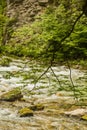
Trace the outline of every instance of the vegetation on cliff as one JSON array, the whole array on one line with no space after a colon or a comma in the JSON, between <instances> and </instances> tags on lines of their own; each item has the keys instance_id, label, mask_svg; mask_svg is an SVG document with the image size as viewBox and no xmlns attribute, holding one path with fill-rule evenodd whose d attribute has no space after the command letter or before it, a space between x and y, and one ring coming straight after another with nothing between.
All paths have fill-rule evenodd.
<instances>
[{"instance_id":1,"label":"vegetation on cliff","mask_svg":"<svg viewBox=\"0 0 87 130\"><path fill-rule=\"evenodd\" d=\"M5 13L6 1L4 0L0 0L0 44L2 44L3 34L3 30L7 19L5 15L3 14Z\"/></svg>"},{"instance_id":2,"label":"vegetation on cliff","mask_svg":"<svg viewBox=\"0 0 87 130\"><path fill-rule=\"evenodd\" d=\"M82 1L83 0L72 1L74 0L68 1L69 0L65 1L66 0L59 1L55 0L57 1L52 1L45 9L41 15L36 15L35 21L30 24L23 24L23 26L20 26L14 30L12 30L12 26L9 24L8 24L6 32L4 32L8 34L6 36L10 35L5 42L6 45L5 46L2 42L1 45L2 45L0 51L2 53L13 54L19 56L29 56L36 57L41 56L49 58L53 57L56 59L60 60L65 58L74 59L86 59L87 57L87 25L87 19L86 15L87 13L86 8L85 8L87 4L86 0ZM0 17L2 20L1 25L0 25L2 28L0 31L1 39L0 41L3 42L2 40L3 38L2 33L3 35L3 28L4 28L7 21L5 20L7 19L5 15L1 11L1 15ZM14 21L16 22L16 20L15 20L10 19L8 23L13 23L14 26ZM5 9L4 8L3 4L1 4L1 10ZM21 4L21 2L18 3Z\"/></svg>"}]
</instances>

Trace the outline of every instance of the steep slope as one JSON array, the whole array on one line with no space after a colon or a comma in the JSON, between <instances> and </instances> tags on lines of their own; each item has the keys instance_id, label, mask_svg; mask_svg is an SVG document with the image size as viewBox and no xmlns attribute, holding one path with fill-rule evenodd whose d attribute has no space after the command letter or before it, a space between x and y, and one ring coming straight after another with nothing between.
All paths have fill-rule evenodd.
<instances>
[{"instance_id":1,"label":"steep slope","mask_svg":"<svg viewBox=\"0 0 87 130\"><path fill-rule=\"evenodd\" d=\"M10 0L7 4L7 11L6 15L10 18L14 18L17 19L16 23L16 27L21 26L21 25L29 23L34 21L35 20L35 16L38 15L39 15L43 12L44 8L46 8L49 2L49 0L12 0L14 1Z\"/></svg>"}]
</instances>

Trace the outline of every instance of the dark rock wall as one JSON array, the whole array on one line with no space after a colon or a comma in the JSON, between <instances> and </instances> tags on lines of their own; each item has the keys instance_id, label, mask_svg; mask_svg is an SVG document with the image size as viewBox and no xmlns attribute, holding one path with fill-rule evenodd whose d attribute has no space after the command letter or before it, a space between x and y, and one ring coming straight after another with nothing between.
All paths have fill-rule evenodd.
<instances>
[{"instance_id":1,"label":"dark rock wall","mask_svg":"<svg viewBox=\"0 0 87 130\"><path fill-rule=\"evenodd\" d=\"M18 27L18 26L22 26L24 24L30 23L34 21L35 20L35 16L40 15L48 5L49 4L49 0L8 0L7 10L6 14L9 18L13 19L11 18L15 19L13 18L17 19L16 22L15 26Z\"/></svg>"}]
</instances>

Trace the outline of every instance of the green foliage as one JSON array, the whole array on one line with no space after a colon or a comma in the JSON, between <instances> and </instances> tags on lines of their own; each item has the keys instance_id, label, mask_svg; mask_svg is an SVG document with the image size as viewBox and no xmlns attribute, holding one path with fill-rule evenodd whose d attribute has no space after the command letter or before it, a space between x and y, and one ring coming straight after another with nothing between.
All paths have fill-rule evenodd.
<instances>
[{"instance_id":1,"label":"green foliage","mask_svg":"<svg viewBox=\"0 0 87 130\"><path fill-rule=\"evenodd\" d=\"M6 6L6 0L0 0L0 14L3 14L4 12L4 10Z\"/></svg>"},{"instance_id":2,"label":"green foliage","mask_svg":"<svg viewBox=\"0 0 87 130\"><path fill-rule=\"evenodd\" d=\"M7 21L6 17L2 14L0 14L0 44L2 42L3 32L5 25L6 21Z\"/></svg>"},{"instance_id":3,"label":"green foliage","mask_svg":"<svg viewBox=\"0 0 87 130\"><path fill-rule=\"evenodd\" d=\"M4 27L7 20L6 16L4 14L5 9L6 5L6 0L0 0L0 45L2 41Z\"/></svg>"},{"instance_id":4,"label":"green foliage","mask_svg":"<svg viewBox=\"0 0 87 130\"><path fill-rule=\"evenodd\" d=\"M56 41L60 41L65 35L67 31L70 27L69 27L66 22L66 25L64 19L63 21L63 17L62 15L64 12L64 7L62 5L57 9L58 8L51 7L47 8L45 12L41 17L37 17L37 20L33 23L31 24L33 25L24 25L24 26L19 28L13 33L12 37L9 42L10 42L11 45L16 46L17 50L19 50L17 44L20 43L21 43L21 46L25 46L23 50L23 47L21 47L21 50L23 54L23 56L25 52L25 55L32 55L30 56L36 55L36 56L41 54L45 49L46 47L49 43L49 41L55 38ZM62 23L61 21L60 19L62 19ZM59 10L60 12L58 15ZM17 51L20 53L21 53L21 52ZM65 15L64 17L66 17ZM41 20L38 20L39 19ZM16 53L17 55L17 52Z\"/></svg>"},{"instance_id":5,"label":"green foliage","mask_svg":"<svg viewBox=\"0 0 87 130\"><path fill-rule=\"evenodd\" d=\"M71 36L66 39L61 43L62 39L68 35L72 29L74 23L77 18L80 14L82 9L83 1L81 5L78 1L70 1L62 0L61 2L60 0L58 5L58 2L58 1L51 1L55 3L57 2L57 6L51 5L48 7L46 9L41 16L37 16L35 21L31 24L27 24L19 27L13 32L12 27L13 23L14 25L17 19L15 19L7 20L8 25L8 29L7 29L10 40L9 39L9 44L5 46L4 51L5 53L12 54L19 56L28 56L37 57L43 55L43 57L49 58L50 59L51 58L54 51L55 51L56 60L57 59L62 61L65 57L65 56L72 59L74 58L77 59L79 55L79 58L86 58L87 56L87 44L86 46L87 40L87 26L86 28L87 19L84 15L81 20L78 22L77 23ZM3 51L3 48L2 47L1 52ZM3 22L4 23L7 21Z\"/></svg>"},{"instance_id":6,"label":"green foliage","mask_svg":"<svg viewBox=\"0 0 87 130\"><path fill-rule=\"evenodd\" d=\"M87 26L86 25L87 19L83 16L80 20L75 27L74 31L71 35L67 40L66 43L67 41L66 45L67 47L65 51L66 53L68 50L69 54L68 52L69 57L73 57L75 59L82 58L84 58L82 59L87 58Z\"/></svg>"}]
</instances>

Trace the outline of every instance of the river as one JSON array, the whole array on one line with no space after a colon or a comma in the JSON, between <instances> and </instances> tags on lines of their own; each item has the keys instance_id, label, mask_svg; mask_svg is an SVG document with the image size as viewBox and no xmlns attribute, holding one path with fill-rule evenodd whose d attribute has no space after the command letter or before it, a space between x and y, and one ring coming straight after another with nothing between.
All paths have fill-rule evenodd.
<instances>
[{"instance_id":1,"label":"river","mask_svg":"<svg viewBox=\"0 0 87 130\"><path fill-rule=\"evenodd\" d=\"M71 74L70 76L70 71L67 66L56 65L51 67L44 75L44 73L47 68L47 66L39 63L33 60L28 60L8 57L10 60L9 65L0 65L0 95L2 95L12 89L18 87L20 87L23 95L23 100L20 101L18 100L11 102L4 101L0 101L0 130L87 130L87 120L82 120L81 117L81 113L79 114L72 114L74 110L80 111L82 110L87 111L87 71L78 69L71 68ZM18 112L21 108L28 107L32 105L38 104L38 103L43 105L45 109L37 111L34 111L34 115L30 117L20 117L18 113ZM1 57L0 60L1 61L5 60L7 57ZM72 81L73 83L74 86L72 86ZM39 80L37 79L41 76ZM70 114L65 114L68 113L71 112Z\"/></svg>"}]
</instances>

